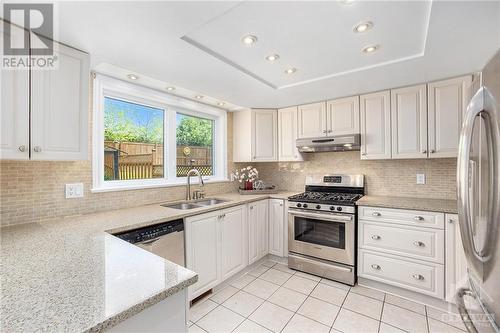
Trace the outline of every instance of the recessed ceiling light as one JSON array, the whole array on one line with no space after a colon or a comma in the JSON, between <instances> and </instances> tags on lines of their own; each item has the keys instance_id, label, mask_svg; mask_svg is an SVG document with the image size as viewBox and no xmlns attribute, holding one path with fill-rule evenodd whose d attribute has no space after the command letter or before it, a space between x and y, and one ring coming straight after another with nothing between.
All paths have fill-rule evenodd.
<instances>
[{"instance_id":1,"label":"recessed ceiling light","mask_svg":"<svg viewBox=\"0 0 500 333\"><path fill-rule=\"evenodd\" d=\"M165 89L169 91L174 91L176 88L172 86L170 86Z\"/></svg>"},{"instance_id":2,"label":"recessed ceiling light","mask_svg":"<svg viewBox=\"0 0 500 333\"><path fill-rule=\"evenodd\" d=\"M222 106L226 104L223 102L217 102L218 107L219 106Z\"/></svg>"},{"instance_id":3,"label":"recessed ceiling light","mask_svg":"<svg viewBox=\"0 0 500 333\"><path fill-rule=\"evenodd\" d=\"M128 74L127 77L131 80L137 80L139 77L137 75L133 74Z\"/></svg>"},{"instance_id":4,"label":"recessed ceiling light","mask_svg":"<svg viewBox=\"0 0 500 333\"><path fill-rule=\"evenodd\" d=\"M196 95L195 98L198 99L203 99L203 96L201 95Z\"/></svg>"},{"instance_id":5,"label":"recessed ceiling light","mask_svg":"<svg viewBox=\"0 0 500 333\"><path fill-rule=\"evenodd\" d=\"M268 56L267 55L266 60L267 60L271 62L273 62L279 59L279 55L277 54L273 54Z\"/></svg>"},{"instance_id":6,"label":"recessed ceiling light","mask_svg":"<svg viewBox=\"0 0 500 333\"><path fill-rule=\"evenodd\" d=\"M337 0L343 5L349 5L353 4L355 0Z\"/></svg>"},{"instance_id":7,"label":"recessed ceiling light","mask_svg":"<svg viewBox=\"0 0 500 333\"><path fill-rule=\"evenodd\" d=\"M369 30L373 27L373 23L369 21L364 21L366 22L361 22L354 26L353 31L356 33L361 33L365 32Z\"/></svg>"},{"instance_id":8,"label":"recessed ceiling light","mask_svg":"<svg viewBox=\"0 0 500 333\"><path fill-rule=\"evenodd\" d=\"M251 45L257 42L257 37L253 35L247 35L242 38L242 42L247 45Z\"/></svg>"},{"instance_id":9,"label":"recessed ceiling light","mask_svg":"<svg viewBox=\"0 0 500 333\"><path fill-rule=\"evenodd\" d=\"M363 53L372 53L380 48L380 46L378 45L371 45L364 47L362 50Z\"/></svg>"},{"instance_id":10,"label":"recessed ceiling light","mask_svg":"<svg viewBox=\"0 0 500 333\"><path fill-rule=\"evenodd\" d=\"M291 67L293 68L289 68L285 70L285 73L288 74L292 74L296 72L297 72L297 68Z\"/></svg>"}]
</instances>

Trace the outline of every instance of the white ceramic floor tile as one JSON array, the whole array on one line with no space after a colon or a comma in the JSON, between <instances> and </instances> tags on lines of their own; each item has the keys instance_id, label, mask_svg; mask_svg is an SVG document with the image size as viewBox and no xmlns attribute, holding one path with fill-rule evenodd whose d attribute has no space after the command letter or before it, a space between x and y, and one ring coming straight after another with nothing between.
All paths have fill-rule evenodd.
<instances>
[{"instance_id":1,"label":"white ceramic floor tile","mask_svg":"<svg viewBox=\"0 0 500 333\"><path fill-rule=\"evenodd\" d=\"M418 313L424 315L426 314L425 310L425 306L422 304L411 301L400 297L388 294L387 293L385 300L385 302L395 305L399 306L408 310L410 310Z\"/></svg>"},{"instance_id":2,"label":"white ceramic floor tile","mask_svg":"<svg viewBox=\"0 0 500 333\"><path fill-rule=\"evenodd\" d=\"M198 326L194 324L190 326L188 330L189 333L205 333L207 332Z\"/></svg>"},{"instance_id":3,"label":"white ceramic floor tile","mask_svg":"<svg viewBox=\"0 0 500 333\"><path fill-rule=\"evenodd\" d=\"M210 333L216 333L230 332L234 330L237 326L245 320L245 318L241 316L222 306L219 306L204 317L195 324Z\"/></svg>"},{"instance_id":4,"label":"white ceramic floor tile","mask_svg":"<svg viewBox=\"0 0 500 333\"><path fill-rule=\"evenodd\" d=\"M295 314L285 327L282 332L285 333L329 333L330 327L322 324L298 314Z\"/></svg>"},{"instance_id":5,"label":"white ceramic floor tile","mask_svg":"<svg viewBox=\"0 0 500 333\"><path fill-rule=\"evenodd\" d=\"M307 295L282 287L281 287L267 300L274 304L279 305L289 310L294 312L298 310L307 297Z\"/></svg>"},{"instance_id":6,"label":"white ceramic floor tile","mask_svg":"<svg viewBox=\"0 0 500 333\"><path fill-rule=\"evenodd\" d=\"M404 309L385 302L382 315L382 321L396 327L411 333L427 333L427 322L426 317L409 310Z\"/></svg>"},{"instance_id":7,"label":"white ceramic floor tile","mask_svg":"<svg viewBox=\"0 0 500 333\"><path fill-rule=\"evenodd\" d=\"M259 278L267 281L270 282L281 285L285 283L292 275L275 269L271 268L260 276Z\"/></svg>"},{"instance_id":8,"label":"white ceramic floor tile","mask_svg":"<svg viewBox=\"0 0 500 333\"><path fill-rule=\"evenodd\" d=\"M256 279L257 278L253 276L248 274L246 274L241 277L230 283L230 285L236 288L241 289L242 289L247 285Z\"/></svg>"},{"instance_id":9,"label":"white ceramic floor tile","mask_svg":"<svg viewBox=\"0 0 500 333\"><path fill-rule=\"evenodd\" d=\"M277 265L273 266L273 269L276 269L281 271L284 272L291 274L295 274L297 272L294 270L289 268L287 265L283 264L275 264Z\"/></svg>"},{"instance_id":10,"label":"white ceramic floor tile","mask_svg":"<svg viewBox=\"0 0 500 333\"><path fill-rule=\"evenodd\" d=\"M380 324L379 333L404 333L406 332L402 330L395 327L382 322Z\"/></svg>"},{"instance_id":11,"label":"white ceramic floor tile","mask_svg":"<svg viewBox=\"0 0 500 333\"><path fill-rule=\"evenodd\" d=\"M260 279L256 279L244 288L242 289L245 291L263 299L266 299L272 295L279 287L279 286L270 282Z\"/></svg>"},{"instance_id":12,"label":"white ceramic floor tile","mask_svg":"<svg viewBox=\"0 0 500 333\"><path fill-rule=\"evenodd\" d=\"M304 316L317 321L323 324L331 327L340 309L340 307L323 301L312 297L308 297L302 305L297 312L298 313Z\"/></svg>"},{"instance_id":13,"label":"white ceramic floor tile","mask_svg":"<svg viewBox=\"0 0 500 333\"><path fill-rule=\"evenodd\" d=\"M322 278L320 282L321 283L331 286L346 290L349 290L351 287L348 285L335 281L323 278Z\"/></svg>"},{"instance_id":14,"label":"white ceramic floor tile","mask_svg":"<svg viewBox=\"0 0 500 333\"><path fill-rule=\"evenodd\" d=\"M427 315L430 318L432 318L465 331L466 329L460 316L458 313L456 308L451 306L447 311L441 310L429 307L426 307Z\"/></svg>"},{"instance_id":15,"label":"white ceramic floor tile","mask_svg":"<svg viewBox=\"0 0 500 333\"><path fill-rule=\"evenodd\" d=\"M253 276L258 277L264 273L270 268L263 265L259 265L248 272L248 274Z\"/></svg>"},{"instance_id":16,"label":"white ceramic floor tile","mask_svg":"<svg viewBox=\"0 0 500 333\"><path fill-rule=\"evenodd\" d=\"M348 293L348 291L334 287L319 283L310 295L314 297L335 305L341 306L345 298Z\"/></svg>"},{"instance_id":17,"label":"white ceramic floor tile","mask_svg":"<svg viewBox=\"0 0 500 333\"><path fill-rule=\"evenodd\" d=\"M430 318L428 320L430 333L462 333L464 332L455 327L446 324L434 319Z\"/></svg>"},{"instance_id":18,"label":"white ceramic floor tile","mask_svg":"<svg viewBox=\"0 0 500 333\"><path fill-rule=\"evenodd\" d=\"M268 302L264 302L249 318L251 320L275 332L279 332L283 329L294 313L290 311L278 306Z\"/></svg>"},{"instance_id":19,"label":"white ceramic floor tile","mask_svg":"<svg viewBox=\"0 0 500 333\"><path fill-rule=\"evenodd\" d=\"M209 298L213 301L218 303L222 303L237 292L240 290L232 286L228 286L218 291L213 295Z\"/></svg>"},{"instance_id":20,"label":"white ceramic floor tile","mask_svg":"<svg viewBox=\"0 0 500 333\"><path fill-rule=\"evenodd\" d=\"M343 332L350 333L377 333L379 326L379 321L373 319L357 313L350 311L346 309L341 309L333 325L333 328Z\"/></svg>"},{"instance_id":21,"label":"white ceramic floor tile","mask_svg":"<svg viewBox=\"0 0 500 333\"><path fill-rule=\"evenodd\" d=\"M306 294L310 294L313 289L315 288L318 283L318 282L300 277L295 275L293 275L283 286L290 289Z\"/></svg>"},{"instance_id":22,"label":"white ceramic floor tile","mask_svg":"<svg viewBox=\"0 0 500 333\"><path fill-rule=\"evenodd\" d=\"M233 333L271 333L273 332L256 323L252 321L247 319L234 330Z\"/></svg>"},{"instance_id":23,"label":"white ceramic floor tile","mask_svg":"<svg viewBox=\"0 0 500 333\"><path fill-rule=\"evenodd\" d=\"M373 289L357 285L351 287L350 291L359 294L373 298L378 299L376 300L384 301L385 295L383 292Z\"/></svg>"},{"instance_id":24,"label":"white ceramic floor tile","mask_svg":"<svg viewBox=\"0 0 500 333\"><path fill-rule=\"evenodd\" d=\"M382 310L383 302L377 300L369 297L353 293L349 293L342 306L342 307L365 315L380 321Z\"/></svg>"},{"instance_id":25,"label":"white ceramic floor tile","mask_svg":"<svg viewBox=\"0 0 500 333\"><path fill-rule=\"evenodd\" d=\"M193 322L197 322L199 319L218 306L218 304L210 300L205 300L205 301L197 303L192 307L190 308L189 315L189 320Z\"/></svg>"},{"instance_id":26,"label":"white ceramic floor tile","mask_svg":"<svg viewBox=\"0 0 500 333\"><path fill-rule=\"evenodd\" d=\"M298 272L297 270L296 275L302 277L315 281L319 282L322 279L319 277L314 275L299 271Z\"/></svg>"},{"instance_id":27,"label":"white ceramic floor tile","mask_svg":"<svg viewBox=\"0 0 500 333\"><path fill-rule=\"evenodd\" d=\"M264 261L260 264L270 268L276 265L277 263L273 261L269 260L266 260Z\"/></svg>"},{"instance_id":28,"label":"white ceramic floor tile","mask_svg":"<svg viewBox=\"0 0 500 333\"><path fill-rule=\"evenodd\" d=\"M223 305L224 306L241 315L247 317L264 302L264 300L253 295L243 291L240 291L234 295L224 302Z\"/></svg>"}]
</instances>

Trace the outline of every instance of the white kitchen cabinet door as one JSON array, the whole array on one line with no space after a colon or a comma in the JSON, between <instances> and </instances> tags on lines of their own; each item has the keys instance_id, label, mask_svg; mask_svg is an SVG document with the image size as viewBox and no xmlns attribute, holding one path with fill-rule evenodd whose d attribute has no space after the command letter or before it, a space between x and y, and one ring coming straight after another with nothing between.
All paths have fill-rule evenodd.
<instances>
[{"instance_id":1,"label":"white kitchen cabinet door","mask_svg":"<svg viewBox=\"0 0 500 333\"><path fill-rule=\"evenodd\" d=\"M446 222L445 226L446 248L445 247L446 265L446 301L454 303L454 297L457 289L467 285L467 263L462 243L459 225L458 215L454 214L446 214L445 218Z\"/></svg>"},{"instance_id":2,"label":"white kitchen cabinet door","mask_svg":"<svg viewBox=\"0 0 500 333\"><path fill-rule=\"evenodd\" d=\"M38 160L88 160L88 129L89 125L88 118L89 110L88 106L89 96L88 92L89 86L89 55L75 49L59 44L57 58L57 68L53 70L38 70L32 71L31 90L31 108L32 112L31 127L32 131L31 158Z\"/></svg>"},{"instance_id":3,"label":"white kitchen cabinet door","mask_svg":"<svg viewBox=\"0 0 500 333\"><path fill-rule=\"evenodd\" d=\"M354 96L330 101L327 102L327 131L328 135L340 135L357 134L360 132L359 123L359 96Z\"/></svg>"},{"instance_id":4,"label":"white kitchen cabinet door","mask_svg":"<svg viewBox=\"0 0 500 333\"><path fill-rule=\"evenodd\" d=\"M258 212L257 216L258 232L258 259L262 258L269 253L268 247L269 223L269 212L268 214L269 209L268 200L262 200L257 202Z\"/></svg>"},{"instance_id":5,"label":"white kitchen cabinet door","mask_svg":"<svg viewBox=\"0 0 500 333\"><path fill-rule=\"evenodd\" d=\"M427 158L427 113L426 84L391 90L391 112L392 159L423 158Z\"/></svg>"},{"instance_id":6,"label":"white kitchen cabinet door","mask_svg":"<svg viewBox=\"0 0 500 333\"><path fill-rule=\"evenodd\" d=\"M296 141L298 133L297 122L298 118L298 114L297 107L291 107L287 108L278 110L278 161L301 161L302 157L298 150L296 146Z\"/></svg>"},{"instance_id":7,"label":"white kitchen cabinet door","mask_svg":"<svg viewBox=\"0 0 500 333\"><path fill-rule=\"evenodd\" d=\"M248 205L248 235L249 239L248 243L249 255L249 264L251 264L268 254L268 200L261 200Z\"/></svg>"},{"instance_id":8,"label":"white kitchen cabinet door","mask_svg":"<svg viewBox=\"0 0 500 333\"><path fill-rule=\"evenodd\" d=\"M360 96L361 140L361 159L391 159L391 138L390 103L390 91L383 91L375 93Z\"/></svg>"},{"instance_id":9,"label":"white kitchen cabinet door","mask_svg":"<svg viewBox=\"0 0 500 333\"><path fill-rule=\"evenodd\" d=\"M277 131L278 127L277 122L277 110L273 109L256 109L252 111L252 142L253 140L252 149L252 161L259 161L263 162L268 161L278 161L278 155L277 150L278 140Z\"/></svg>"},{"instance_id":10,"label":"white kitchen cabinet door","mask_svg":"<svg viewBox=\"0 0 500 333\"><path fill-rule=\"evenodd\" d=\"M221 211L218 211L210 213L191 217L185 220L186 267L198 274L198 281L193 285L189 287L189 291L190 299L193 299L214 287L221 281L219 271L219 238L220 228L219 223Z\"/></svg>"},{"instance_id":11,"label":"white kitchen cabinet door","mask_svg":"<svg viewBox=\"0 0 500 333\"><path fill-rule=\"evenodd\" d=\"M460 133L464 114L466 110L470 97L470 88L472 81L471 75L437 82L428 83L428 112L429 154L429 158L457 157Z\"/></svg>"},{"instance_id":12,"label":"white kitchen cabinet door","mask_svg":"<svg viewBox=\"0 0 500 333\"><path fill-rule=\"evenodd\" d=\"M246 209L244 205L238 206L222 211L222 218L220 219L221 241L221 255L220 259L221 265L221 280L225 280L247 266L247 247L248 237L246 223Z\"/></svg>"},{"instance_id":13,"label":"white kitchen cabinet door","mask_svg":"<svg viewBox=\"0 0 500 333\"><path fill-rule=\"evenodd\" d=\"M1 91L0 110L0 159L29 159L29 70L20 70L22 69L8 70L2 68L0 86ZM8 36L5 31L2 30L0 43L3 45L3 41L10 38L15 41L23 41L24 35L24 31L14 26L11 26L11 32ZM0 26L3 30L4 25Z\"/></svg>"},{"instance_id":14,"label":"white kitchen cabinet door","mask_svg":"<svg viewBox=\"0 0 500 333\"><path fill-rule=\"evenodd\" d=\"M311 104L298 106L298 137L301 138L319 137L327 135L326 116L326 104L327 103L323 102Z\"/></svg>"},{"instance_id":15,"label":"white kitchen cabinet door","mask_svg":"<svg viewBox=\"0 0 500 333\"><path fill-rule=\"evenodd\" d=\"M284 201L280 199L269 199L269 253L277 256L284 257L284 228L285 218Z\"/></svg>"}]
</instances>

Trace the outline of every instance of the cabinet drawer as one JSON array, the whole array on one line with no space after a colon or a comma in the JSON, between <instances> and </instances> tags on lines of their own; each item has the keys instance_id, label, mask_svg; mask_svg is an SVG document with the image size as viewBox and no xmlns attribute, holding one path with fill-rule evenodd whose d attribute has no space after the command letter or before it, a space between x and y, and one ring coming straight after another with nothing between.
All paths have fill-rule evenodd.
<instances>
[{"instance_id":1,"label":"cabinet drawer","mask_svg":"<svg viewBox=\"0 0 500 333\"><path fill-rule=\"evenodd\" d=\"M377 223L359 220L359 247L366 249L380 251L398 255L402 255L417 259L432 261L438 263L444 264L444 231L436 229L413 227L406 227L384 223Z\"/></svg>"},{"instance_id":2,"label":"cabinet drawer","mask_svg":"<svg viewBox=\"0 0 500 333\"><path fill-rule=\"evenodd\" d=\"M401 257L363 250L359 250L358 276L378 281L417 292L425 294L442 299L444 298L444 266L439 264L424 262L411 259L398 259Z\"/></svg>"},{"instance_id":3,"label":"cabinet drawer","mask_svg":"<svg viewBox=\"0 0 500 333\"><path fill-rule=\"evenodd\" d=\"M442 213L431 212L411 210L405 210L384 208L361 206L359 209L359 219L374 221L379 221L414 226L444 229L444 214Z\"/></svg>"}]
</instances>

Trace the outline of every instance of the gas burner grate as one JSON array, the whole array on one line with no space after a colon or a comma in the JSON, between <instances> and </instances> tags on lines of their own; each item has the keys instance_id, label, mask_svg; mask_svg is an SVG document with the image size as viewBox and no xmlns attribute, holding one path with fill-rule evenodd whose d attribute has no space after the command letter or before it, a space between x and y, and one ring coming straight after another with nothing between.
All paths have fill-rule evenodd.
<instances>
[{"instance_id":1,"label":"gas burner grate","mask_svg":"<svg viewBox=\"0 0 500 333\"><path fill-rule=\"evenodd\" d=\"M305 192L291 197L288 200L315 202L321 203L340 204L340 203L345 204L353 204L363 196L361 194L339 193L317 192Z\"/></svg>"}]
</instances>

